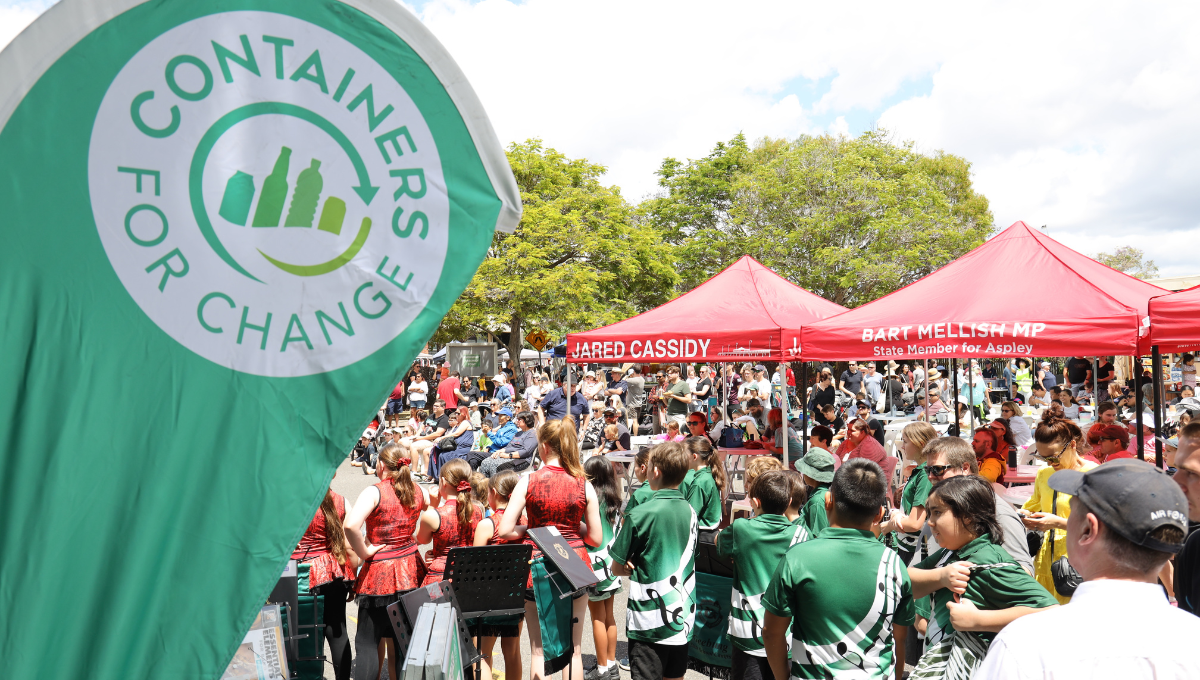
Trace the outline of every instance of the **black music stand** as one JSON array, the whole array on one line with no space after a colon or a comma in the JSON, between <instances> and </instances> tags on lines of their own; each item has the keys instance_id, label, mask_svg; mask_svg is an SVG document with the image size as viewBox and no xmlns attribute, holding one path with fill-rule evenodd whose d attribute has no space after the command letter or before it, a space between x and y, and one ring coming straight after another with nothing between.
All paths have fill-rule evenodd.
<instances>
[{"instance_id":1,"label":"black music stand","mask_svg":"<svg viewBox=\"0 0 1200 680\"><path fill-rule=\"evenodd\" d=\"M559 600L571 597L580 591L599 582L590 564L581 559L563 538L555 527L548 526L528 530L527 534L542 552L548 565L547 570L551 583L559 593Z\"/></svg>"},{"instance_id":2,"label":"black music stand","mask_svg":"<svg viewBox=\"0 0 1200 680\"><path fill-rule=\"evenodd\" d=\"M483 618L487 616L524 615L524 589L529 576L533 547L521 544L453 548L448 552L444 577L452 584L456 598L461 608L460 613L463 621L478 620L476 648L481 647ZM475 663L475 680L481 680L481 653Z\"/></svg>"}]
</instances>

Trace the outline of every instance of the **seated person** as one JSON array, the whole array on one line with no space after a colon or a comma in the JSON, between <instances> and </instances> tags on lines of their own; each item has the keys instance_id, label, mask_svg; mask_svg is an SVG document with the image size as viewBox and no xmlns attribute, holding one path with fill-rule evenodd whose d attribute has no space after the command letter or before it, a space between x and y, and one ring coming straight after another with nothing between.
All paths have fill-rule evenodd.
<instances>
[{"instance_id":1,"label":"seated person","mask_svg":"<svg viewBox=\"0 0 1200 680\"><path fill-rule=\"evenodd\" d=\"M845 428L845 420L837 413L837 409L835 405L831 403L822 405L818 411L814 412L812 417L814 425L821 425L837 431Z\"/></svg>"},{"instance_id":2,"label":"seated person","mask_svg":"<svg viewBox=\"0 0 1200 680\"><path fill-rule=\"evenodd\" d=\"M1195 390L1190 386L1187 385L1183 386L1179 396L1174 399L1170 402L1170 405L1179 405L1183 399L1191 398L1195 396Z\"/></svg>"}]
</instances>

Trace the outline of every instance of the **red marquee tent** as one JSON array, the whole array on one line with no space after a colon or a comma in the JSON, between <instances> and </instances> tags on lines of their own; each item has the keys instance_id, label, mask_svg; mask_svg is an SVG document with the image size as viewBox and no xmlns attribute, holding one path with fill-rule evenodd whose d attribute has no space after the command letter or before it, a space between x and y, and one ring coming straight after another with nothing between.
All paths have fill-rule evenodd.
<instances>
[{"instance_id":1,"label":"red marquee tent","mask_svg":"<svg viewBox=\"0 0 1200 680\"><path fill-rule=\"evenodd\" d=\"M918 359L929 357L975 357L1131 355L1137 353L1150 298L1166 293L1163 289L1102 265L1020 222L1016 223L979 247L933 273L889 295L835 317L805 326L801 335L802 355L805 360Z\"/></svg>"},{"instance_id":2,"label":"red marquee tent","mask_svg":"<svg viewBox=\"0 0 1200 680\"><path fill-rule=\"evenodd\" d=\"M1169 353L1200 350L1200 285L1189 289L1153 298L1149 306L1150 330L1148 343L1143 343L1143 349L1148 345L1157 345L1160 352Z\"/></svg>"},{"instance_id":3,"label":"red marquee tent","mask_svg":"<svg viewBox=\"0 0 1200 680\"><path fill-rule=\"evenodd\" d=\"M813 294L787 281L749 256L744 256L736 262L695 289L659 307L618 323L567 337L567 360L572 363L593 362L677 362L798 359L798 347L784 347L782 337L785 329L795 335L806 324L841 313L845 308Z\"/></svg>"}]
</instances>

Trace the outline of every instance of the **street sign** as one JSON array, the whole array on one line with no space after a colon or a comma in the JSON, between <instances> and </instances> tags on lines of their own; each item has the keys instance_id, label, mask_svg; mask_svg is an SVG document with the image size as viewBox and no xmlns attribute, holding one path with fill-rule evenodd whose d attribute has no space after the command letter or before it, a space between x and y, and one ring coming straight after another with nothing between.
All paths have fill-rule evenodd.
<instances>
[{"instance_id":1,"label":"street sign","mask_svg":"<svg viewBox=\"0 0 1200 680\"><path fill-rule=\"evenodd\" d=\"M526 341L532 346L540 352L550 343L550 339L543 331L535 329L525 336Z\"/></svg>"}]
</instances>

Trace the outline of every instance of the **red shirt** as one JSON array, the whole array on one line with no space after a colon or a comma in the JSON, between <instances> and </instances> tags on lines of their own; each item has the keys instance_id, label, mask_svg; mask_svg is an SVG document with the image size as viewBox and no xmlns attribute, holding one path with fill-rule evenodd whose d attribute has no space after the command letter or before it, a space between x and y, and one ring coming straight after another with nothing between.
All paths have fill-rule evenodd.
<instances>
[{"instance_id":1,"label":"red shirt","mask_svg":"<svg viewBox=\"0 0 1200 680\"><path fill-rule=\"evenodd\" d=\"M444 400L446 405L447 410L457 408L458 404L458 399L455 392L461 385L459 378L449 377L439 383L437 391L438 398Z\"/></svg>"},{"instance_id":2,"label":"red shirt","mask_svg":"<svg viewBox=\"0 0 1200 680\"><path fill-rule=\"evenodd\" d=\"M795 387L795 377L794 372L789 367L786 371L786 379L787 385L791 387Z\"/></svg>"},{"instance_id":3,"label":"red shirt","mask_svg":"<svg viewBox=\"0 0 1200 680\"><path fill-rule=\"evenodd\" d=\"M390 398L394 400L399 400L403 399L404 395L404 388L405 384L403 378L400 383L395 387L392 393Z\"/></svg>"}]
</instances>

